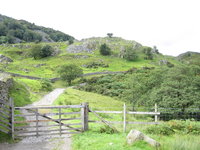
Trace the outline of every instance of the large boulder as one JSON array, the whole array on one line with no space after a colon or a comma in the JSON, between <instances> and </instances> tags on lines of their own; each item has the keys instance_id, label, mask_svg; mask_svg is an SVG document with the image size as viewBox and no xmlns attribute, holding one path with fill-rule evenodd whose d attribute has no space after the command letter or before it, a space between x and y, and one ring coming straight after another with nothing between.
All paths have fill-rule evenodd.
<instances>
[{"instance_id":1,"label":"large boulder","mask_svg":"<svg viewBox=\"0 0 200 150\"><path fill-rule=\"evenodd\" d=\"M6 63L13 62L13 60L1 54L0 55L0 63Z\"/></svg>"},{"instance_id":2,"label":"large boulder","mask_svg":"<svg viewBox=\"0 0 200 150\"><path fill-rule=\"evenodd\" d=\"M137 130L131 130L127 136L127 142L129 145L133 144L137 141L139 140L143 140L150 144L151 146L158 147L160 146L160 143L159 143L153 139L145 135L141 132Z\"/></svg>"}]
</instances>

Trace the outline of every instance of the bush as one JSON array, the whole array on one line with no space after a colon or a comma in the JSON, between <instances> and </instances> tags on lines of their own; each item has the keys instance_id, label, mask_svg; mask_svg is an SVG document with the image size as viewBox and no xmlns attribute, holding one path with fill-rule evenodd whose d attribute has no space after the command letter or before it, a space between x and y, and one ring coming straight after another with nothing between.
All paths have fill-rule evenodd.
<instances>
[{"instance_id":1,"label":"bush","mask_svg":"<svg viewBox=\"0 0 200 150\"><path fill-rule=\"evenodd\" d=\"M37 44L33 46L31 52L31 56L35 58L33 59L39 59L47 57L52 55L53 51L54 51L53 47L49 45L45 45L43 46L39 44Z\"/></svg>"},{"instance_id":2,"label":"bush","mask_svg":"<svg viewBox=\"0 0 200 150\"><path fill-rule=\"evenodd\" d=\"M124 58L129 61L133 61L137 59L138 57L137 53L136 53L135 49L132 48L134 47L128 46L127 46L125 51Z\"/></svg>"},{"instance_id":3,"label":"bush","mask_svg":"<svg viewBox=\"0 0 200 150\"><path fill-rule=\"evenodd\" d=\"M165 135L166 136L174 134L174 130L169 127L168 126L167 124L163 123L164 124L157 125L149 126L146 130L147 133L152 134Z\"/></svg>"},{"instance_id":4,"label":"bush","mask_svg":"<svg viewBox=\"0 0 200 150\"><path fill-rule=\"evenodd\" d=\"M170 121L167 123L170 128L177 132L185 134L190 134L199 135L200 133L200 123L199 123L195 121L188 120L184 121L178 120L173 120L171 121Z\"/></svg>"},{"instance_id":5,"label":"bush","mask_svg":"<svg viewBox=\"0 0 200 150\"><path fill-rule=\"evenodd\" d=\"M101 127L99 132L102 133L110 134L114 134L116 131L108 126L104 125L106 126Z\"/></svg>"},{"instance_id":6,"label":"bush","mask_svg":"<svg viewBox=\"0 0 200 150\"><path fill-rule=\"evenodd\" d=\"M111 50L105 43L101 45L100 48L100 54L103 55L111 55Z\"/></svg>"},{"instance_id":7,"label":"bush","mask_svg":"<svg viewBox=\"0 0 200 150\"><path fill-rule=\"evenodd\" d=\"M151 126L146 129L146 132L152 134L153 134L170 135L174 133L185 134L187 134L200 135L200 123L199 123L195 121L186 120L186 121L177 120L174 120L158 125Z\"/></svg>"},{"instance_id":8,"label":"bush","mask_svg":"<svg viewBox=\"0 0 200 150\"><path fill-rule=\"evenodd\" d=\"M51 80L46 79L42 79L41 83L41 87L43 90L50 91L53 89L52 85L50 81Z\"/></svg>"}]
</instances>

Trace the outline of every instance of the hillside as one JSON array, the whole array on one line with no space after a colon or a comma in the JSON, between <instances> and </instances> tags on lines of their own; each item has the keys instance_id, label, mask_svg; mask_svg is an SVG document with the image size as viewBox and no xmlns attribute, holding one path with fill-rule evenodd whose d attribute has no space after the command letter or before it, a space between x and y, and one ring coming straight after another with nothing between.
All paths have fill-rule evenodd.
<instances>
[{"instance_id":1,"label":"hillside","mask_svg":"<svg viewBox=\"0 0 200 150\"><path fill-rule=\"evenodd\" d=\"M115 37L111 38L105 37L107 38L94 38L86 39L81 41L77 41L70 45L67 42L47 43L54 48L54 52L52 56L39 59L34 59L31 54L32 47L36 44L26 43L11 45L0 45L0 53L13 61L9 62L4 62L0 63L1 69L2 71L17 73L25 75L29 75L39 77L49 78L58 77L57 70L61 65L68 64L75 64L79 66L83 69L84 73L98 72L113 71L126 71L132 68L152 67L161 66L168 66L180 63L172 57L166 56L159 53L155 53L150 47L150 59L146 58L147 56L144 50L148 47L143 46L135 41L128 41L121 38ZM112 54L108 56L102 56L99 52L100 46L105 42L111 50ZM123 52L125 51L126 47L131 47L134 54L134 60L127 60L124 56ZM45 45L45 43L41 43L37 45Z\"/></svg>"},{"instance_id":2,"label":"hillside","mask_svg":"<svg viewBox=\"0 0 200 150\"><path fill-rule=\"evenodd\" d=\"M31 23L24 20L17 20L0 14L0 44L5 43L13 43L32 42L48 42L67 41L74 40L74 37L71 36L60 31L57 31L53 29L35 25L34 23Z\"/></svg>"},{"instance_id":3,"label":"hillside","mask_svg":"<svg viewBox=\"0 0 200 150\"><path fill-rule=\"evenodd\" d=\"M200 65L200 60L199 62L200 58L200 53L196 52L192 52L190 51L179 55L178 57L177 55L177 59L183 63L187 64Z\"/></svg>"}]
</instances>

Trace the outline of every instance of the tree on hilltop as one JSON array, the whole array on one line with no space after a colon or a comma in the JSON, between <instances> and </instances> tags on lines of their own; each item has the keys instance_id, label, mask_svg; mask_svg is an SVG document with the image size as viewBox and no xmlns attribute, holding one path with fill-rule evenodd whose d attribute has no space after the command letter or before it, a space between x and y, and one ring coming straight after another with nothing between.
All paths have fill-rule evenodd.
<instances>
[{"instance_id":1,"label":"tree on hilltop","mask_svg":"<svg viewBox=\"0 0 200 150\"><path fill-rule=\"evenodd\" d=\"M107 33L107 35L110 39L111 38L113 37L113 33Z\"/></svg>"}]
</instances>

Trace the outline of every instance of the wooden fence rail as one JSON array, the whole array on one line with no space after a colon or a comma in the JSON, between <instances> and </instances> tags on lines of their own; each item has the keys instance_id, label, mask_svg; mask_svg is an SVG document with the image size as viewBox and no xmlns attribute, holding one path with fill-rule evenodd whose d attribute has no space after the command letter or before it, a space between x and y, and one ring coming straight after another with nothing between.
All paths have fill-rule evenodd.
<instances>
[{"instance_id":1,"label":"wooden fence rail","mask_svg":"<svg viewBox=\"0 0 200 150\"><path fill-rule=\"evenodd\" d=\"M0 131L4 133L11 134L12 134L13 128L12 111L13 113L13 103L12 99L9 99L9 101L4 100L0 100Z\"/></svg>"},{"instance_id":2,"label":"wooden fence rail","mask_svg":"<svg viewBox=\"0 0 200 150\"><path fill-rule=\"evenodd\" d=\"M160 115L160 112L157 111L157 104L155 104L155 111L153 112L141 112L127 111L126 103L125 105L124 103L123 110L124 111L91 111L94 113L98 113L113 114L122 114L123 116L123 121L106 121L107 122L105 123L119 124L123 124L123 131L126 132L126 125L129 124L159 124L158 119L158 115ZM127 114L138 115L153 115L155 119L154 118L154 122L135 122L127 121ZM89 120L89 122L98 123L106 122L104 121L106 120L102 121L99 121Z\"/></svg>"}]
</instances>

